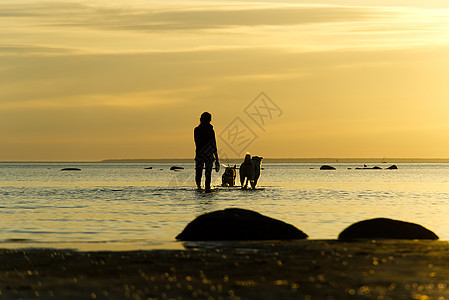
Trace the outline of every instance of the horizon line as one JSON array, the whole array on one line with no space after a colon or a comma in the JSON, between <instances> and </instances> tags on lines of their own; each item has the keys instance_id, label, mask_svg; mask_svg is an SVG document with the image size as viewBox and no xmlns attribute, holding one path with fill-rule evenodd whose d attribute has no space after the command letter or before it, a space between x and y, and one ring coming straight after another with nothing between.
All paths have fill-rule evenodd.
<instances>
[{"instance_id":1,"label":"horizon line","mask_svg":"<svg viewBox=\"0 0 449 300\"><path fill-rule=\"evenodd\" d=\"M371 162L382 163L405 162L449 162L449 158L431 158L391 157L392 158L384 157L330 157L319 157L273 158L263 158L264 162L337 162ZM193 162L194 158L142 158L138 159L128 158L123 158L121 159L88 160L57 160L53 161L45 160L22 160L0 161L0 163L84 163L82 162L101 163L138 162L144 163L145 162ZM220 159L221 162L232 161L242 161L241 156L236 158L232 158Z\"/></svg>"}]
</instances>

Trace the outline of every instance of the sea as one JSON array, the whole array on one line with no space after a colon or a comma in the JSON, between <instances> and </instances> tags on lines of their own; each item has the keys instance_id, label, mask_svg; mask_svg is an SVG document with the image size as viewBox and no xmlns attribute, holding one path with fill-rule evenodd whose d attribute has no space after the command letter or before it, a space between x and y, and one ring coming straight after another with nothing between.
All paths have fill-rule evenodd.
<instances>
[{"instance_id":1,"label":"sea","mask_svg":"<svg viewBox=\"0 0 449 300\"><path fill-rule=\"evenodd\" d=\"M224 168L212 174L212 184L216 189L211 193L199 193L194 185L194 162L78 162L0 163L0 248L43 248L70 249L84 251L105 251L163 249L183 249L183 243L176 241L176 237L190 221L202 214L227 208L244 208L290 223L309 235L309 239L336 239L339 233L351 224L366 219L382 217L396 219L420 224L433 231L443 240L449 240L449 163L397 162L377 163L383 169L363 169L362 163L334 162L264 162L257 188L253 190L243 190L238 187L220 187ZM331 164L337 170L319 170L322 164ZM78 171L60 171L65 168L78 168ZM395 163L397 170L385 169ZM174 165L184 169L169 170ZM242 162L228 162L237 166Z\"/></svg>"}]
</instances>

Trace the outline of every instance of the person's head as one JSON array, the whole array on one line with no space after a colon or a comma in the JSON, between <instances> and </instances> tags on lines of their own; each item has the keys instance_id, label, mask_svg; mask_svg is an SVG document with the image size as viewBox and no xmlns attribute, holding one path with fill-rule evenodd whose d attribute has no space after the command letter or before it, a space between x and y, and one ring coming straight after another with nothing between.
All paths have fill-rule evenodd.
<instances>
[{"instance_id":1,"label":"person's head","mask_svg":"<svg viewBox=\"0 0 449 300\"><path fill-rule=\"evenodd\" d=\"M200 119L200 123L205 124L209 124L211 121L212 117L210 113L208 112L203 112L201 115Z\"/></svg>"}]
</instances>

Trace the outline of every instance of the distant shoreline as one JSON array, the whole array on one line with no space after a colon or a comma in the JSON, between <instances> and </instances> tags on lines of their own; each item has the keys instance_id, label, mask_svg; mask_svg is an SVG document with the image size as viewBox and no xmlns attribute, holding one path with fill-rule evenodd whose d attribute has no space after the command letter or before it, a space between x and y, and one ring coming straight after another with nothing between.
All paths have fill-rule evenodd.
<instances>
[{"instance_id":1,"label":"distant shoreline","mask_svg":"<svg viewBox=\"0 0 449 300\"><path fill-rule=\"evenodd\" d=\"M263 162L295 163L293 162L304 163L387 163L449 163L449 158L264 158ZM194 162L193 158L159 158L155 159L107 159L99 161L0 161L0 163L179 163ZM229 162L235 162L242 161L242 158L231 158L227 159L220 161L224 163Z\"/></svg>"},{"instance_id":2,"label":"distant shoreline","mask_svg":"<svg viewBox=\"0 0 449 300\"><path fill-rule=\"evenodd\" d=\"M420 162L427 163L431 162L436 163L442 163L449 162L449 158L264 158L263 161L266 162L299 162L322 163L400 163L398 162L407 163L418 163ZM175 158L171 159L111 159L100 161L105 163L112 162L193 162L193 159L178 159ZM223 160L223 162L230 161L242 161L244 158L228 158L230 159Z\"/></svg>"}]
</instances>

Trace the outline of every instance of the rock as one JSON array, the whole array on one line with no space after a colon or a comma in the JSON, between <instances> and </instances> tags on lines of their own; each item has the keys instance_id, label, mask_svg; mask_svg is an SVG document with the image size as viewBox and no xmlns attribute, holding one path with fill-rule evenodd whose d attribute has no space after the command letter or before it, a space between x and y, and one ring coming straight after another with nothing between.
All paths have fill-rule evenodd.
<instances>
[{"instance_id":1,"label":"rock","mask_svg":"<svg viewBox=\"0 0 449 300\"><path fill-rule=\"evenodd\" d=\"M184 169L184 167L173 166L169 169L172 170L177 170Z\"/></svg>"},{"instance_id":2,"label":"rock","mask_svg":"<svg viewBox=\"0 0 449 300\"><path fill-rule=\"evenodd\" d=\"M81 169L79 168L65 168L61 169L61 171L81 171Z\"/></svg>"},{"instance_id":3,"label":"rock","mask_svg":"<svg viewBox=\"0 0 449 300\"><path fill-rule=\"evenodd\" d=\"M378 166L373 166L375 167L362 167L364 168L357 167L356 170L378 170L382 169L382 168Z\"/></svg>"},{"instance_id":4,"label":"rock","mask_svg":"<svg viewBox=\"0 0 449 300\"><path fill-rule=\"evenodd\" d=\"M145 167L147 168L143 168L146 169L152 169L152 167Z\"/></svg>"},{"instance_id":5,"label":"rock","mask_svg":"<svg viewBox=\"0 0 449 300\"><path fill-rule=\"evenodd\" d=\"M320 170L336 170L336 168L332 166L326 165L322 165L320 168Z\"/></svg>"},{"instance_id":6,"label":"rock","mask_svg":"<svg viewBox=\"0 0 449 300\"><path fill-rule=\"evenodd\" d=\"M399 168L395 165L392 165L386 169L391 170L395 170Z\"/></svg>"},{"instance_id":7,"label":"rock","mask_svg":"<svg viewBox=\"0 0 449 300\"><path fill-rule=\"evenodd\" d=\"M422 226L417 224L385 218L374 218L376 219L365 220L352 224L340 233L338 239L341 240L364 239L427 239L436 240L440 238L436 234Z\"/></svg>"},{"instance_id":8,"label":"rock","mask_svg":"<svg viewBox=\"0 0 449 300\"><path fill-rule=\"evenodd\" d=\"M295 227L282 221L265 216L250 210L235 208L230 208L226 209L204 214L198 217L188 224L185 229L175 238L182 241L211 241L248 240L274 240L297 239L304 239L309 236Z\"/></svg>"}]
</instances>

